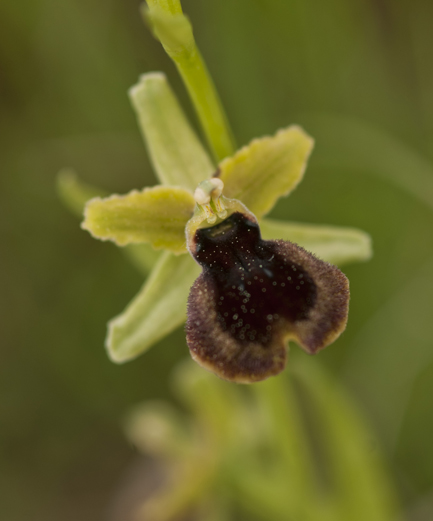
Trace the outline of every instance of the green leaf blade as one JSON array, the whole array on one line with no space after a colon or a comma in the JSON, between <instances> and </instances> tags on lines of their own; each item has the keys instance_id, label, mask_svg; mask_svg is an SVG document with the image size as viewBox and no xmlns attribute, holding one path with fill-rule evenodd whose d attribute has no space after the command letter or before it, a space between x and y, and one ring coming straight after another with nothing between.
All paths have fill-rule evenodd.
<instances>
[{"instance_id":1,"label":"green leaf blade","mask_svg":"<svg viewBox=\"0 0 433 521\"><path fill-rule=\"evenodd\" d=\"M123 313L109 322L106 346L110 359L115 362L121 363L135 358L147 350L154 344L182 324L186 318L186 306L187 298L190 288L200 272L200 268L188 254L177 257L167 252L164 253L145 284L138 294Z\"/></svg>"},{"instance_id":2,"label":"green leaf blade","mask_svg":"<svg viewBox=\"0 0 433 521\"><path fill-rule=\"evenodd\" d=\"M301 181L305 170L307 161L313 147L314 141L299 126L291 126L278 132L273 136L266 136L259 139L255 139L248 145L242 148L233 156L222 161L219 166L219 177L224 183L224 195L229 198L239 199L259 218L269 212L281 196L288 195Z\"/></svg>"},{"instance_id":3,"label":"green leaf blade","mask_svg":"<svg viewBox=\"0 0 433 521\"><path fill-rule=\"evenodd\" d=\"M158 186L145 189L141 192L133 191L124 196L114 195L105 199L95 198L87 203L85 211L85 219L81 226L88 231L96 238L103 240L110 240L121 246L134 243L150 242L155 249L165 248L177 254L186 253L185 226L193 211L195 202L191 193L183 188Z\"/></svg>"}]
</instances>

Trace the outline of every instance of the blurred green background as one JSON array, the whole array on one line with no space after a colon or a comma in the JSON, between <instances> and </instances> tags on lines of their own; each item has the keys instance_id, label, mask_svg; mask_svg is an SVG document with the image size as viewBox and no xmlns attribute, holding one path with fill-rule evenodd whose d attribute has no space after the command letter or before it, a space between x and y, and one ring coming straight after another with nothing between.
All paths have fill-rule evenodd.
<instances>
[{"instance_id":1,"label":"blurred green background","mask_svg":"<svg viewBox=\"0 0 433 521\"><path fill-rule=\"evenodd\" d=\"M60 203L55 192L55 176L62 167L73 167L85 181L119 194L155 182L126 92L143 71L164 70L192 119L194 115L174 67L140 20L138 0L2 0L0 4L0 225L1 239L0 272L0 519L7 521L108 520L112 498L137 453L124 439L120 421L129 406L147 397L169 397L169 375L176 362L188 355L183 333L180 329L133 363L117 366L109 362L103 348L106 321L120 312L139 288L143 279L112 245L94 241ZM433 226L433 3L429 0L230 0L215 1L184 0L183 7L193 22L195 36L219 89L239 145L291 123L301 124L317 141L304 182L288 201L281 200L271 215L298 221L354 226L367 230L373 236L375 255L372 262L345 267L353 291L348 329L337 343L319 355L322 362L347 386L378 435L410 521L433 520Z\"/></svg>"}]
</instances>

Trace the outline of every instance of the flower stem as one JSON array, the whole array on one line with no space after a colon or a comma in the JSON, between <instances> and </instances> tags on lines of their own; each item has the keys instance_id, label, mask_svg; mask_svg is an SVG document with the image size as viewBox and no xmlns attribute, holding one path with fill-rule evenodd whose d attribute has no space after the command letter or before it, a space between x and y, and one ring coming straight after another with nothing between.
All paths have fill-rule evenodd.
<instances>
[{"instance_id":1,"label":"flower stem","mask_svg":"<svg viewBox=\"0 0 433 521\"><path fill-rule=\"evenodd\" d=\"M165 12L172 15L179 14L183 14L181 5L180 0L146 0L148 5L150 9L157 7L161 8Z\"/></svg>"},{"instance_id":2,"label":"flower stem","mask_svg":"<svg viewBox=\"0 0 433 521\"><path fill-rule=\"evenodd\" d=\"M142 5L142 12L145 19L151 23L155 35L160 41L167 53L174 62L185 84L210 147L217 161L233 154L235 146L231 130L220 100L208 70L195 42L189 20L183 15L180 0L147 0L148 8Z\"/></svg>"}]
</instances>

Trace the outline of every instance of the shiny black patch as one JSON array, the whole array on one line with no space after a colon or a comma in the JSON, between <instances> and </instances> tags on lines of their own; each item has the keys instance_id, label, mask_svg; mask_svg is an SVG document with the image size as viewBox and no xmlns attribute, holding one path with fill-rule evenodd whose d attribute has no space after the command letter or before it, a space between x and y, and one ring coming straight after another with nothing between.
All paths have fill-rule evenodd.
<instances>
[{"instance_id":1,"label":"shiny black patch","mask_svg":"<svg viewBox=\"0 0 433 521\"><path fill-rule=\"evenodd\" d=\"M297 322L308 319L309 310L314 306L317 296L316 286L311 276L297 263L289 262L278 253L278 248L275 242L261 240L259 226L237 211L219 225L209 228L198 229L195 236L196 242L195 258L206 274L212 278L217 312L217 317L221 330L227 332L238 344L258 343L265 347L272 343L274 334L280 329L279 325L284 321Z\"/></svg>"}]
</instances>

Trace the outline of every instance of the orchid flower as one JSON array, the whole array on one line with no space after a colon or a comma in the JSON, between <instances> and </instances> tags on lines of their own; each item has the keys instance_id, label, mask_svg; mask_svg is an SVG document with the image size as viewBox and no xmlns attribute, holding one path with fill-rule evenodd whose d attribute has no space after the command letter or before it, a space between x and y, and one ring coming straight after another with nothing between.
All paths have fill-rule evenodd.
<instances>
[{"instance_id":1,"label":"orchid flower","mask_svg":"<svg viewBox=\"0 0 433 521\"><path fill-rule=\"evenodd\" d=\"M347 278L334 264L368 259L371 254L370 237L358 229L275 221L266 217L280 197L289 195L301 181L314 141L300 126L293 125L252 141L233 154L232 139L206 70L196 49L188 19L176 8L177 2L167 2L165 11L153 0L146 14L167 51L173 57L187 86L216 160L209 155L182 110L163 73L146 73L129 92L159 185L126 194L92 199L87 202L82 227L100 240L109 240L122 247L146 243L156 250L164 250L142 288L124 312L109 322L106 346L111 360L120 363L137 357L186 320L187 341L192 357L201 365L225 379L244 383L262 380L283 370L286 363L286 343L292 339L311 355L334 341L344 329L347 321L349 294ZM210 104L215 116L210 123L206 103Z\"/></svg>"}]
</instances>

